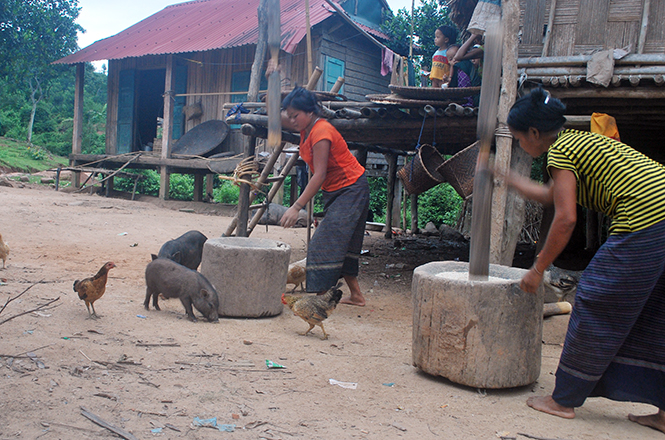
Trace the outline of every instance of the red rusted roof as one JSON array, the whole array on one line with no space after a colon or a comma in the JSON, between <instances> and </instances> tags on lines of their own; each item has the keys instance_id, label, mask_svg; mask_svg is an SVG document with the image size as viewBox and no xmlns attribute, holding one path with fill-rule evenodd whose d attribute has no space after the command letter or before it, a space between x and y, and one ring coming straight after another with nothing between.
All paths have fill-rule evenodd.
<instances>
[{"instance_id":1,"label":"red rusted roof","mask_svg":"<svg viewBox=\"0 0 665 440\"><path fill-rule=\"evenodd\" d=\"M252 44L256 44L258 39L258 27L257 8L260 0L197 0L169 6L115 35L96 42L54 63L67 64L134 57L204 51ZM281 49L292 54L296 47L306 34L305 21L304 0L280 0L281 14ZM310 25L314 26L336 13L324 0L310 0ZM362 28L380 38L387 39L385 34L358 24Z\"/></svg>"}]
</instances>

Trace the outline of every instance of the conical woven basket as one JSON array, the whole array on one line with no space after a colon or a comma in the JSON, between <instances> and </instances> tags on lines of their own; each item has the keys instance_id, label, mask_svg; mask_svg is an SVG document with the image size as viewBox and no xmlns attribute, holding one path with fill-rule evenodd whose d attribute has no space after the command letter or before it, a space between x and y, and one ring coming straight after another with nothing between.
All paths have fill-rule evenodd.
<instances>
[{"instance_id":1,"label":"conical woven basket","mask_svg":"<svg viewBox=\"0 0 665 440\"><path fill-rule=\"evenodd\" d=\"M408 193L412 195L417 195L443 182L443 178L437 170L444 162L444 158L433 145L423 144L418 148L418 152L410 163L404 165L397 173L404 185Z\"/></svg>"},{"instance_id":2,"label":"conical woven basket","mask_svg":"<svg viewBox=\"0 0 665 440\"><path fill-rule=\"evenodd\" d=\"M437 172L450 184L463 199L469 198L473 191L473 184L477 159L479 150L479 142L476 142L460 151L447 160L437 168Z\"/></svg>"}]
</instances>

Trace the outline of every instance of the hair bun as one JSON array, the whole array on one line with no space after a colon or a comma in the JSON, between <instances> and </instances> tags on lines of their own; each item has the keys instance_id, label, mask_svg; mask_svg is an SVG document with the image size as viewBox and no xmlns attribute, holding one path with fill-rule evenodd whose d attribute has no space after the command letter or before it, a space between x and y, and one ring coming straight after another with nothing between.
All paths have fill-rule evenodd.
<instances>
[{"instance_id":1,"label":"hair bun","mask_svg":"<svg viewBox=\"0 0 665 440\"><path fill-rule=\"evenodd\" d=\"M532 90L530 94L531 100L534 105L537 105L543 102L548 96L549 98L549 93L545 91L542 87L539 87L533 90Z\"/></svg>"}]
</instances>

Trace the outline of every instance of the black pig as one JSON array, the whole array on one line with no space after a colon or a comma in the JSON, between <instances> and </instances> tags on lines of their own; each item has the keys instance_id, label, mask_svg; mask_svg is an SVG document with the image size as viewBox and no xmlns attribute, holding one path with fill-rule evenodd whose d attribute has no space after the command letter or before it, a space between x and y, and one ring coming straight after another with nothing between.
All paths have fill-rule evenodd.
<instances>
[{"instance_id":1,"label":"black pig","mask_svg":"<svg viewBox=\"0 0 665 440\"><path fill-rule=\"evenodd\" d=\"M203 246L207 239L205 235L198 231L192 230L175 239L168 241L161 246L158 256L152 255L153 260L157 258L163 258L172 260L192 270L197 270L202 258Z\"/></svg>"},{"instance_id":2,"label":"black pig","mask_svg":"<svg viewBox=\"0 0 665 440\"><path fill-rule=\"evenodd\" d=\"M146 296L144 304L145 309L149 310L150 297L152 296L154 309L160 310L158 303L158 293L167 298L179 298L185 308L187 315L191 321L196 322L197 320L193 312L192 305L211 322L217 322L219 302L218 293L209 281L200 273L168 259L158 258L148 264L145 271L146 285Z\"/></svg>"}]
</instances>

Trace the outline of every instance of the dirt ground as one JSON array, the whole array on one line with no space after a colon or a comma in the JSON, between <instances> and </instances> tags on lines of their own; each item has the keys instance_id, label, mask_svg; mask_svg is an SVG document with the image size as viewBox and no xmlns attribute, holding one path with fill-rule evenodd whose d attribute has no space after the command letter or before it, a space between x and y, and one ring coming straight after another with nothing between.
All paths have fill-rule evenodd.
<instances>
[{"instance_id":1,"label":"dirt ground","mask_svg":"<svg viewBox=\"0 0 665 440\"><path fill-rule=\"evenodd\" d=\"M547 317L544 324L542 370L539 380L530 386L505 390L484 390L465 387L418 371L411 362L412 313L410 285L413 268L430 260L460 257L466 249L443 246L437 239L388 241L377 231L366 237L359 281L369 303L363 308L341 305L325 323L330 339L323 342L318 327L308 338L298 335L307 325L289 312L266 319L221 319L218 324L188 321L179 300L162 301L162 311L144 310L144 267L164 242L194 228L211 237L220 237L230 221L229 210L216 205L113 198L27 186L20 188L0 187L0 233L11 248L6 270L0 270L0 305L31 287L24 295L0 309L0 322L57 298L54 308L16 317L0 325L0 439L74 439L118 437L82 415L82 408L116 427L132 433L136 438L241 439L495 439L499 437L581 440L586 439L664 439L663 434L627 421L627 413L652 413L654 407L592 398L578 411L575 420L564 420L532 410L525 405L526 397L551 393L568 316ZM71 287L74 280L93 275L108 260L118 265L110 273L105 295L94 305L101 318L93 321ZM292 246L291 262L305 257L305 230L258 226L252 236L284 241ZM196 419L215 419L219 425L235 425L234 433L194 425ZM329 379L357 383L356 390L329 384ZM266 369L266 359L284 365L287 369Z\"/></svg>"}]
</instances>

